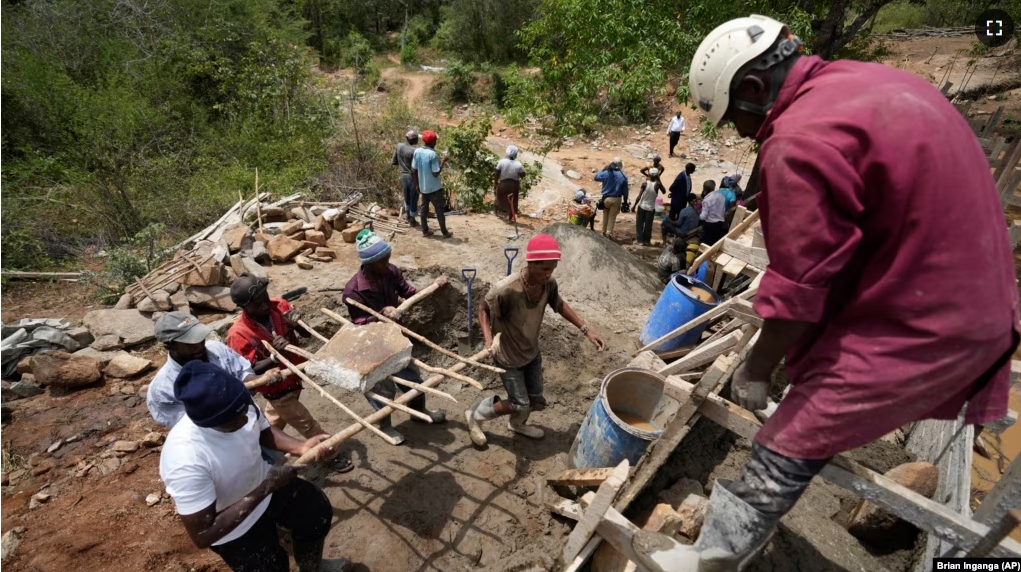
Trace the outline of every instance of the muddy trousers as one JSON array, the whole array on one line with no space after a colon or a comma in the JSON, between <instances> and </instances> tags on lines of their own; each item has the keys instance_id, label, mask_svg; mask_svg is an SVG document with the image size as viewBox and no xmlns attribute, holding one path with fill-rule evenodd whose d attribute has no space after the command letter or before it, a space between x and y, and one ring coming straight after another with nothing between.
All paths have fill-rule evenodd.
<instances>
[{"instance_id":1,"label":"muddy trousers","mask_svg":"<svg viewBox=\"0 0 1021 572\"><path fill-rule=\"evenodd\" d=\"M376 384L371 391L380 396L392 400L396 398L398 390L405 392L411 389L404 386L398 386L393 380L385 379ZM409 381L421 384L423 380L419 371L416 367L410 366L393 375L396 377ZM407 403L408 407L417 411L425 412L426 400L425 394L420 394ZM386 405L366 397L369 403L376 412L382 409ZM391 417L389 416L379 422L381 427L387 427L391 426Z\"/></svg>"},{"instance_id":2,"label":"muddy trousers","mask_svg":"<svg viewBox=\"0 0 1021 572\"><path fill-rule=\"evenodd\" d=\"M294 478L283 488L273 493L268 508L251 528L241 537L223 544L212 546L211 550L219 555L233 572L286 572L290 569L288 555L279 542L278 526L290 531L295 549L295 559L301 566L302 560L321 557L322 549L319 543L329 532L333 510L325 494L316 486L300 478ZM314 552L318 546L318 554L300 554L307 547Z\"/></svg>"},{"instance_id":3,"label":"muddy trousers","mask_svg":"<svg viewBox=\"0 0 1021 572\"><path fill-rule=\"evenodd\" d=\"M300 401L301 389L296 389L276 399L267 399L267 404L264 410L266 418L270 425L282 431L287 425L291 425L296 430L306 439L326 433L309 411Z\"/></svg>"},{"instance_id":4,"label":"muddy trousers","mask_svg":"<svg viewBox=\"0 0 1021 572\"><path fill-rule=\"evenodd\" d=\"M729 489L737 497L767 517L779 519L791 509L800 497L814 476L818 474L830 459L814 460L795 459L773 452L757 443L753 443L752 456L743 468L740 479L730 484Z\"/></svg>"}]
</instances>

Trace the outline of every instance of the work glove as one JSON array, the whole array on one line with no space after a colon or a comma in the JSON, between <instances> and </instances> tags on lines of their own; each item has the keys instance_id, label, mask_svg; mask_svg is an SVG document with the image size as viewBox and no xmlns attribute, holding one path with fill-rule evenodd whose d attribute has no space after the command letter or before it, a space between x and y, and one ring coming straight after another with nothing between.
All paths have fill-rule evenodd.
<instances>
[{"instance_id":1,"label":"work glove","mask_svg":"<svg viewBox=\"0 0 1021 572\"><path fill-rule=\"evenodd\" d=\"M763 410L767 406L770 383L768 376L757 375L750 372L743 363L734 373L731 389L732 398L737 405L751 411Z\"/></svg>"}]
</instances>

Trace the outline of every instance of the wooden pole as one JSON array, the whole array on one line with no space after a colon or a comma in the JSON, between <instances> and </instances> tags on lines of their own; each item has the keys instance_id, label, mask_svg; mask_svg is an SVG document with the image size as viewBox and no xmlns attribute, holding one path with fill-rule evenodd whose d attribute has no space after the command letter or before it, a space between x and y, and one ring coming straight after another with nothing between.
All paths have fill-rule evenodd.
<instances>
[{"instance_id":1,"label":"wooden pole","mask_svg":"<svg viewBox=\"0 0 1021 572\"><path fill-rule=\"evenodd\" d=\"M1013 509L1006 512L998 523L990 529L989 533L985 536L967 553L967 557L972 558L984 557L993 549L1021 523L1021 509Z\"/></svg>"},{"instance_id":2,"label":"wooden pole","mask_svg":"<svg viewBox=\"0 0 1021 572\"><path fill-rule=\"evenodd\" d=\"M415 410L405 405L397 403L389 399L379 395L371 391L367 391L364 395L371 399L398 410L423 420L429 423L433 422L431 417L421 412Z\"/></svg>"},{"instance_id":3,"label":"wooden pole","mask_svg":"<svg viewBox=\"0 0 1021 572\"><path fill-rule=\"evenodd\" d=\"M250 390L261 386L270 385L269 380L272 376L272 374L279 373L283 374L285 372L280 368L275 368L270 370L269 370L250 380L245 382L245 387ZM304 363L298 364L295 367L299 369L304 369L305 365Z\"/></svg>"},{"instance_id":4,"label":"wooden pole","mask_svg":"<svg viewBox=\"0 0 1021 572\"><path fill-rule=\"evenodd\" d=\"M324 397L331 401L347 414L358 422L359 424L368 429L392 445L400 445L397 441L383 432L361 417L313 381L278 351L267 341L263 340L263 345L276 357L279 362L305 382L314 388Z\"/></svg>"},{"instance_id":5,"label":"wooden pole","mask_svg":"<svg viewBox=\"0 0 1021 572\"><path fill-rule=\"evenodd\" d=\"M448 393L414 382L393 376L389 376L389 379L397 384L439 397L446 399L455 403L459 403L458 400Z\"/></svg>"},{"instance_id":6,"label":"wooden pole","mask_svg":"<svg viewBox=\"0 0 1021 572\"><path fill-rule=\"evenodd\" d=\"M299 326L303 327L307 331L314 337L324 343L328 343L330 340L318 332L302 320L298 320L297 322Z\"/></svg>"},{"instance_id":7,"label":"wooden pole","mask_svg":"<svg viewBox=\"0 0 1021 572\"><path fill-rule=\"evenodd\" d=\"M438 374L460 381L467 383L480 390L485 390L484 386L479 382L471 377L454 372L447 369L435 367L413 358L412 363L421 369L430 373Z\"/></svg>"},{"instance_id":8,"label":"wooden pole","mask_svg":"<svg viewBox=\"0 0 1021 572\"><path fill-rule=\"evenodd\" d=\"M409 329L404 327L390 319L360 303L350 298L346 298L345 302L354 306L368 313L379 320L385 323L389 323L398 326L405 335L417 340L435 350L441 353L464 363L492 371L496 373L506 373L503 369L478 362L470 358L466 358L448 350L434 343L417 333ZM320 310L328 316L335 319L340 318L335 313L325 308Z\"/></svg>"},{"instance_id":9,"label":"wooden pole","mask_svg":"<svg viewBox=\"0 0 1021 572\"><path fill-rule=\"evenodd\" d=\"M333 447L357 434L362 430L362 426L356 423L337 433L300 457L294 464L305 464L315 461L318 449L326 447ZM473 360L486 359L498 348L501 334L497 334L494 338L493 343L490 348L483 350L471 356ZM365 418L366 422L373 423L378 422L392 414L393 408L385 407ZM398 403L406 404L422 393L415 388L410 391L406 392L393 401ZM436 385L445 379L443 375L434 375L424 381L421 385L431 387ZM452 365L450 370L459 371L468 366L464 362Z\"/></svg>"},{"instance_id":10,"label":"wooden pole","mask_svg":"<svg viewBox=\"0 0 1021 572\"><path fill-rule=\"evenodd\" d=\"M415 304L439 289L440 284L433 282L433 283L419 291L414 295L407 299L396 308L396 319L399 320L408 309Z\"/></svg>"},{"instance_id":11,"label":"wooden pole","mask_svg":"<svg viewBox=\"0 0 1021 572\"><path fill-rule=\"evenodd\" d=\"M704 252L698 256L685 273L689 275L703 263L718 252L723 247L725 239L729 238L733 239L739 236L759 218L760 211L756 210L748 216L736 227L730 230L730 232L711 246Z\"/></svg>"},{"instance_id":12,"label":"wooden pole","mask_svg":"<svg viewBox=\"0 0 1021 572\"><path fill-rule=\"evenodd\" d=\"M263 223L261 209L261 201L259 198L259 183L258 181L259 177L258 166L255 169L255 189L256 199L257 220L259 232L263 232Z\"/></svg>"}]
</instances>

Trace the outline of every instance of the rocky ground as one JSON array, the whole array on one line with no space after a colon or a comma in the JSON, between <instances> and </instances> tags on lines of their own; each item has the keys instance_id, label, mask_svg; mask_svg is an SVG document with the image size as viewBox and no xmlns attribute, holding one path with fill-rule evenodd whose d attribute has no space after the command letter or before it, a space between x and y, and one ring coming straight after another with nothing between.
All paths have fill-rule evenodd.
<instances>
[{"instance_id":1,"label":"rocky ground","mask_svg":"<svg viewBox=\"0 0 1021 572\"><path fill-rule=\"evenodd\" d=\"M478 451L468 440L461 411L466 405L501 388L495 375L473 372L488 387L484 393L452 381L441 385L461 403L431 399L431 406L446 410L449 422L440 426L415 425L399 412L394 421L409 439L403 447L392 447L364 431L348 442L357 469L341 476L313 467L305 476L325 489L338 516L328 539L328 551L355 559L363 571L517 570L534 563L545 567L562 546L571 524L545 510L543 500L554 494L543 479L567 467L567 450L599 386L595 380L628 362L637 334L659 293L649 265L660 251L633 246L634 215L622 215L614 242L573 228L554 228L567 254L556 275L566 298L607 342L607 351L599 353L562 318L548 313L542 337L547 393L552 406L532 419L548 433L542 442L525 441L496 421L487 425L490 446ZM180 525L156 471L163 432L150 418L144 404L144 388L166 356L158 345L145 341L128 349L135 371L99 364L101 380L74 390L55 388L11 402L14 417L3 429L3 499L4 565L14 571L85 570L203 571L226 570L212 552L195 550ZM654 123L571 140L544 160L544 180L522 204L521 239L507 239L514 227L490 214L448 217L454 239L424 239L412 232L395 238L393 259L419 287L446 272L452 284L425 301L407 318L409 326L448 348L466 354L482 340L476 323L468 336L467 289L459 270L472 266L479 271L471 294L476 302L506 271L505 247L522 249L514 268L520 267L527 237L548 224L566 220L566 204L578 186L596 194L592 173L619 155L633 180L651 152L666 156L665 117ZM878 548L863 546L841 527L856 500L846 492L818 482L788 518L755 570L905 570L913 557L913 540ZM329 335L336 327L318 312L322 306L343 312L338 292L357 268L357 253L337 235L329 240L337 260L313 263L311 271L290 263L267 267L274 296L303 285L310 291L295 303L313 325ZM707 484L717 477L734 478L748 452L748 445L703 419L664 469L659 488L682 476ZM2 292L2 322L47 316L77 322L101 306L77 283L7 283ZM717 141L702 139L695 119L689 116L689 129L678 150L686 157L665 160L669 180L690 160L698 165L695 182L733 172L749 173L754 159L747 143L724 129ZM327 429L337 431L352 423L334 405L307 390L301 398ZM898 448L878 445L856 457L880 472L908 459ZM534 145L522 131L496 121L490 143L496 151L513 141L526 152ZM890 58L905 58L921 69L932 50L904 41ZM414 101L428 93L429 74L413 73L408 96ZM358 413L371 411L363 398L334 392ZM447 365L446 358L417 346L415 355L432 364ZM230 314L206 309L200 318L212 323ZM654 496L639 501L635 519L654 504ZM1010 106L1021 100L1016 91L1003 96ZM454 121L464 110L453 110L443 120Z\"/></svg>"}]
</instances>

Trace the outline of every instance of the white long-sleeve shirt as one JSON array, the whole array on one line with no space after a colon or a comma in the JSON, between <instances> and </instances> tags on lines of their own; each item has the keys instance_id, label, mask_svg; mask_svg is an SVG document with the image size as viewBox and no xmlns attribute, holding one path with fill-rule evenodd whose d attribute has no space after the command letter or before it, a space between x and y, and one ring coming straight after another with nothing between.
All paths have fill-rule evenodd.
<instances>
[{"instance_id":1,"label":"white long-sleeve shirt","mask_svg":"<svg viewBox=\"0 0 1021 572\"><path fill-rule=\"evenodd\" d=\"M184 404L174 396L174 383L183 366L168 356L165 365L159 370L150 383L147 395L147 406L154 420L165 427L173 427L185 415ZM254 375L250 363L223 343L214 341L205 341L206 353L209 363L218 366L242 381L247 377Z\"/></svg>"},{"instance_id":2,"label":"white long-sleeve shirt","mask_svg":"<svg viewBox=\"0 0 1021 572\"><path fill-rule=\"evenodd\" d=\"M684 118L675 116L672 119L668 127L668 134L672 132L676 132L680 133L685 131L686 126Z\"/></svg>"},{"instance_id":3,"label":"white long-sleeve shirt","mask_svg":"<svg viewBox=\"0 0 1021 572\"><path fill-rule=\"evenodd\" d=\"M702 202L702 209L700 215L700 219L708 223L724 222L726 201L725 196L718 191L714 191L704 198Z\"/></svg>"}]
</instances>

